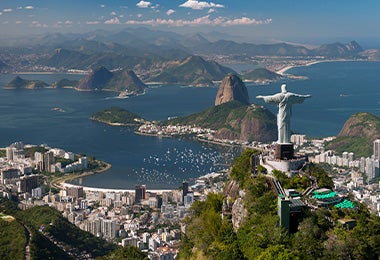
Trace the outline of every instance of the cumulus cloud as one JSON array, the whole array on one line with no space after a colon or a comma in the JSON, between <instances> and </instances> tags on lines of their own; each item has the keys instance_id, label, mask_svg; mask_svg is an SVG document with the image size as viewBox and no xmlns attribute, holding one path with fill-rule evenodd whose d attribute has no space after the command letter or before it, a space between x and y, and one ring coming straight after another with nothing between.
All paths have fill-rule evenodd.
<instances>
[{"instance_id":1,"label":"cumulus cloud","mask_svg":"<svg viewBox=\"0 0 380 260\"><path fill-rule=\"evenodd\" d=\"M114 12L114 11L110 13L110 15L115 16L117 15L116 12Z\"/></svg>"},{"instance_id":2,"label":"cumulus cloud","mask_svg":"<svg viewBox=\"0 0 380 260\"><path fill-rule=\"evenodd\" d=\"M116 17L105 21L104 24L121 24L120 20Z\"/></svg>"},{"instance_id":3,"label":"cumulus cloud","mask_svg":"<svg viewBox=\"0 0 380 260\"><path fill-rule=\"evenodd\" d=\"M32 6L25 6L24 9L31 10L35 8Z\"/></svg>"},{"instance_id":4,"label":"cumulus cloud","mask_svg":"<svg viewBox=\"0 0 380 260\"><path fill-rule=\"evenodd\" d=\"M143 16L143 15L139 13L138 15L137 13L137 17L140 18Z\"/></svg>"},{"instance_id":5,"label":"cumulus cloud","mask_svg":"<svg viewBox=\"0 0 380 260\"><path fill-rule=\"evenodd\" d=\"M201 10L207 8L224 8L224 5L220 4L217 4L212 2L208 2L193 0L189 0L182 4L178 6L182 7L189 8L196 10Z\"/></svg>"},{"instance_id":6,"label":"cumulus cloud","mask_svg":"<svg viewBox=\"0 0 380 260\"><path fill-rule=\"evenodd\" d=\"M20 6L16 8L19 10L24 9L22 8L24 7Z\"/></svg>"},{"instance_id":7,"label":"cumulus cloud","mask_svg":"<svg viewBox=\"0 0 380 260\"><path fill-rule=\"evenodd\" d=\"M68 20L66 20L65 23L67 25L72 25L74 23L72 21Z\"/></svg>"},{"instance_id":8,"label":"cumulus cloud","mask_svg":"<svg viewBox=\"0 0 380 260\"><path fill-rule=\"evenodd\" d=\"M222 17L218 17L211 20L209 15L191 20L185 20L181 19L177 20L171 19L154 19L141 21L135 20L130 20L126 22L126 24L135 25L152 25L150 26L166 25L179 27L184 26L197 26L202 25L219 26L223 26L228 27L226 26L249 25L257 25L268 24L272 22L272 19L260 20L252 19L247 17L243 17L234 19L230 19Z\"/></svg>"},{"instance_id":9,"label":"cumulus cloud","mask_svg":"<svg viewBox=\"0 0 380 260\"><path fill-rule=\"evenodd\" d=\"M210 8L207 13L210 14L215 12L216 10L214 8Z\"/></svg>"},{"instance_id":10,"label":"cumulus cloud","mask_svg":"<svg viewBox=\"0 0 380 260\"><path fill-rule=\"evenodd\" d=\"M11 12L14 10L10 8L5 8L7 9L3 9L3 11L4 13Z\"/></svg>"},{"instance_id":11,"label":"cumulus cloud","mask_svg":"<svg viewBox=\"0 0 380 260\"><path fill-rule=\"evenodd\" d=\"M141 0L141 1L136 4L137 7L142 8L148 8L151 4L152 6L152 3L148 1Z\"/></svg>"},{"instance_id":12,"label":"cumulus cloud","mask_svg":"<svg viewBox=\"0 0 380 260\"><path fill-rule=\"evenodd\" d=\"M105 5L103 4L100 5L101 8L105 8Z\"/></svg>"},{"instance_id":13,"label":"cumulus cloud","mask_svg":"<svg viewBox=\"0 0 380 260\"><path fill-rule=\"evenodd\" d=\"M96 25L100 23L99 21L87 21L86 24L91 25Z\"/></svg>"},{"instance_id":14,"label":"cumulus cloud","mask_svg":"<svg viewBox=\"0 0 380 260\"><path fill-rule=\"evenodd\" d=\"M169 17L171 14L175 13L175 10L171 9L169 9L166 13Z\"/></svg>"}]
</instances>

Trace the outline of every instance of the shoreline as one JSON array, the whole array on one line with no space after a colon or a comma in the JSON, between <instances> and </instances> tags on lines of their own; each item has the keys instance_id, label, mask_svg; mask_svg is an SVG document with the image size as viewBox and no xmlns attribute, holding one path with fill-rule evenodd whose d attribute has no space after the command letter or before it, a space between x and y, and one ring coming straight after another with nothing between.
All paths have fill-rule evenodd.
<instances>
[{"instance_id":1,"label":"shoreline","mask_svg":"<svg viewBox=\"0 0 380 260\"><path fill-rule=\"evenodd\" d=\"M103 161L99 161L102 163L106 164L106 167L95 171L92 171L84 172L78 175L74 175L64 176L63 177L53 181L51 185L59 189L64 189L67 187L82 187L84 191L103 192L108 192L123 193L128 192L133 193L136 191L132 189L123 189L109 188L91 187L80 185L78 185L65 182L73 180L92 175L103 173L109 170L112 166L112 165ZM153 193L161 194L165 192L169 192L176 189L148 189L145 191Z\"/></svg>"},{"instance_id":2,"label":"shoreline","mask_svg":"<svg viewBox=\"0 0 380 260\"><path fill-rule=\"evenodd\" d=\"M63 189L67 185L71 185L65 182L73 180L87 176L94 175L96 174L105 172L109 170L112 166L112 165L106 162L102 161L98 161L98 162L106 164L106 167L93 171L87 171L82 173L78 175L77 174L71 175L65 175L61 177L51 181L51 186L53 186L56 188ZM74 186L81 186L79 185L73 185Z\"/></svg>"},{"instance_id":3,"label":"shoreline","mask_svg":"<svg viewBox=\"0 0 380 260\"><path fill-rule=\"evenodd\" d=\"M281 75L282 76L289 76L300 77L290 74L286 73L286 71L296 67L305 67L310 66L321 63L338 62L377 62L374 60L364 60L346 59L338 59L334 60L318 60L310 61L304 64L299 64L289 65L284 67L280 69L275 71L276 73Z\"/></svg>"}]
</instances>

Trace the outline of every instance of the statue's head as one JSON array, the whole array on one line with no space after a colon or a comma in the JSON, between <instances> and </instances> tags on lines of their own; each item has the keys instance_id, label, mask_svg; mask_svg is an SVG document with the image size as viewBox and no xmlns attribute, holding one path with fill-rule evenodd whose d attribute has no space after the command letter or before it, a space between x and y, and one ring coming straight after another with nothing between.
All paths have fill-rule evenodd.
<instances>
[{"instance_id":1,"label":"statue's head","mask_svg":"<svg viewBox=\"0 0 380 260\"><path fill-rule=\"evenodd\" d=\"M282 84L281 87L282 94L283 93L287 93L286 86L286 84Z\"/></svg>"}]
</instances>

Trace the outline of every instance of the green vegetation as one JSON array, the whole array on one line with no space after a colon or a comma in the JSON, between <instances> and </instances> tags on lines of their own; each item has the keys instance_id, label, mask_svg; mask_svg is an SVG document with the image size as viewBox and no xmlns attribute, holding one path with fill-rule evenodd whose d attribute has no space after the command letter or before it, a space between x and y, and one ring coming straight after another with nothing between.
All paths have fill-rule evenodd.
<instances>
[{"instance_id":1,"label":"green vegetation","mask_svg":"<svg viewBox=\"0 0 380 260\"><path fill-rule=\"evenodd\" d=\"M334 184L332 179L329 175L329 171L328 173L324 168L319 166L320 165L315 165L311 164L310 166L309 164L305 170L305 172L308 174L315 177L320 188L327 188L332 189L334 188Z\"/></svg>"},{"instance_id":2,"label":"green vegetation","mask_svg":"<svg viewBox=\"0 0 380 260\"><path fill-rule=\"evenodd\" d=\"M149 80L155 82L160 82L174 84L181 84L198 86L199 85L213 85L213 81L218 80L222 80L225 75L230 72L235 73L230 68L224 67L213 61L206 61L199 56L193 56L190 56L183 60L175 62L171 62L168 65L164 66L164 69L155 75L150 76Z\"/></svg>"},{"instance_id":3,"label":"green vegetation","mask_svg":"<svg viewBox=\"0 0 380 260\"><path fill-rule=\"evenodd\" d=\"M276 73L271 71L264 68L259 68L244 74L243 73L242 77L244 80L259 81L271 81L280 79L282 76Z\"/></svg>"},{"instance_id":4,"label":"green vegetation","mask_svg":"<svg viewBox=\"0 0 380 260\"><path fill-rule=\"evenodd\" d=\"M32 147L24 148L25 157L28 157L34 159L34 155L36 151L37 152L44 153L48 151L45 147L39 146L34 146Z\"/></svg>"},{"instance_id":5,"label":"green vegetation","mask_svg":"<svg viewBox=\"0 0 380 260\"><path fill-rule=\"evenodd\" d=\"M8 222L0 219L0 254L1 259L12 259L6 256L14 256L16 260L23 257L26 239L26 234L22 226L23 223L32 233L31 246L31 255L32 259L73 259L53 243L50 239L57 241L63 245L68 250L78 253L86 251L94 257L101 256L110 253L117 248L117 246L100 238L94 236L88 232L83 231L69 222L56 210L47 206L38 206L22 211L17 208L17 202L8 199L0 198L0 212L16 217L14 221ZM1 249L6 246L8 251ZM42 226L43 232L39 231ZM22 257L15 257L21 254Z\"/></svg>"},{"instance_id":6,"label":"green vegetation","mask_svg":"<svg viewBox=\"0 0 380 260\"><path fill-rule=\"evenodd\" d=\"M335 150L338 154L342 154L344 152L352 152L358 157L368 157L372 155L373 151L372 147L373 147L372 141L369 139L363 136L364 137L358 137L344 136L342 137L338 137L334 140L328 143L326 147L326 149L331 149Z\"/></svg>"},{"instance_id":7,"label":"green vegetation","mask_svg":"<svg viewBox=\"0 0 380 260\"><path fill-rule=\"evenodd\" d=\"M6 157L6 150L4 149L0 149L0 157Z\"/></svg>"},{"instance_id":8,"label":"green vegetation","mask_svg":"<svg viewBox=\"0 0 380 260\"><path fill-rule=\"evenodd\" d=\"M380 138L380 116L368 113L356 113L347 120L337 138L327 144L326 148L334 150L338 153L349 152L355 153L356 157L367 157L371 156L373 151L372 148L374 140Z\"/></svg>"},{"instance_id":9,"label":"green vegetation","mask_svg":"<svg viewBox=\"0 0 380 260\"><path fill-rule=\"evenodd\" d=\"M255 140L273 140L274 136L275 136L276 126L275 116L268 110L262 107L253 105L249 106L236 101L233 101L214 106L198 113L161 122L164 125L192 125L204 128L208 128L222 132L230 137L230 139L241 139L250 141ZM252 131L246 130L252 128ZM260 131L256 130L260 127ZM242 130L244 127L245 131Z\"/></svg>"},{"instance_id":10,"label":"green vegetation","mask_svg":"<svg viewBox=\"0 0 380 260\"><path fill-rule=\"evenodd\" d=\"M184 223L188 224L186 233L181 241L181 247L179 259L189 259L192 255L195 259L199 259L203 256L209 259L241 259L243 256L237 243L237 237L233 230L232 226L227 219L221 219L220 215L222 210L223 199L222 195L219 194L209 193L205 202L196 201L191 208L191 217L186 219ZM194 248L196 248L194 253Z\"/></svg>"},{"instance_id":11,"label":"green vegetation","mask_svg":"<svg viewBox=\"0 0 380 260\"><path fill-rule=\"evenodd\" d=\"M96 260L112 260L116 259L125 260L146 260L148 259L147 255L135 247L129 246L124 246L126 247L121 247L111 252L106 255L99 257L96 258Z\"/></svg>"},{"instance_id":12,"label":"green vegetation","mask_svg":"<svg viewBox=\"0 0 380 260\"><path fill-rule=\"evenodd\" d=\"M52 86L58 88L71 87L75 87L77 86L79 81L75 80L62 79L58 81L53 84Z\"/></svg>"},{"instance_id":13,"label":"green vegetation","mask_svg":"<svg viewBox=\"0 0 380 260\"><path fill-rule=\"evenodd\" d=\"M97 121L109 124L131 125L136 125L140 124L141 117L122 108L118 107L112 107L96 113L91 116L91 119Z\"/></svg>"},{"instance_id":14,"label":"green vegetation","mask_svg":"<svg viewBox=\"0 0 380 260\"><path fill-rule=\"evenodd\" d=\"M234 231L231 222L227 221L228 217L221 218L222 203L225 198L220 194L209 194L205 202L195 202L191 208L191 213L185 221L188 230L181 242L179 259L377 259L380 255L380 218L370 214L364 205L360 205L354 209L341 209L334 207L330 209L321 208L314 211L307 211L303 213L303 217L299 220L298 228L293 234L279 226L279 219L277 215L277 199L272 191L267 178L263 173L253 177L250 173L249 158L256 152L252 150L246 150L233 162L230 178L239 182L240 186L244 188L245 194L243 201L247 214L239 228ZM314 176L317 180L320 187L332 187L332 182L327 173L323 168L312 165L305 170L306 174ZM279 171L273 172L284 185L295 186L300 189L304 189L306 180L302 177L294 178L289 178ZM356 219L357 225L350 229L337 225L332 227L330 220L334 222L341 218Z\"/></svg>"},{"instance_id":15,"label":"green vegetation","mask_svg":"<svg viewBox=\"0 0 380 260\"><path fill-rule=\"evenodd\" d=\"M5 88L15 89L20 88L34 89L39 88L44 88L49 86L48 84L42 81L38 80L25 80L18 76L15 77L15 78L11 80L8 84L5 85Z\"/></svg>"},{"instance_id":16,"label":"green vegetation","mask_svg":"<svg viewBox=\"0 0 380 260\"><path fill-rule=\"evenodd\" d=\"M0 259L22 259L24 256L24 248L26 241L24 230L21 224L16 221L7 221L0 218Z\"/></svg>"}]
</instances>

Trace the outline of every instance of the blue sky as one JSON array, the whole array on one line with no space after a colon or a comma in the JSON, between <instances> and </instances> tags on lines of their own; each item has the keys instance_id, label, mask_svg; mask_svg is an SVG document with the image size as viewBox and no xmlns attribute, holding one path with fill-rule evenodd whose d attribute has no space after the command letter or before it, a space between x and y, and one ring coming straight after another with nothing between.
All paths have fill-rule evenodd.
<instances>
[{"instance_id":1,"label":"blue sky","mask_svg":"<svg viewBox=\"0 0 380 260\"><path fill-rule=\"evenodd\" d=\"M53 0L0 0L0 35L23 35L32 33L36 34L48 32L84 32L99 29L117 30L128 27L144 26L180 32L204 32L214 30L240 36L244 40L253 42L268 41L289 41L309 43L342 41L355 39L377 42L380 38L380 0L332 0L328 1L322 0L222 0L208 1L186 0Z\"/></svg>"}]
</instances>

